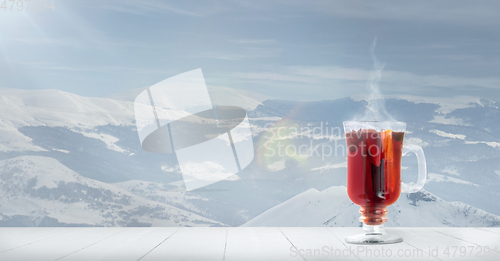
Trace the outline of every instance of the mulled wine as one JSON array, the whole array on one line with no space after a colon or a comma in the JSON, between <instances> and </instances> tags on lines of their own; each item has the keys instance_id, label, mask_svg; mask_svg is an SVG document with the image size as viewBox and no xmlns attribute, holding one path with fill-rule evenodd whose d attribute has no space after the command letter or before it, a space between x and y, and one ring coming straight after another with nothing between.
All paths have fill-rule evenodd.
<instances>
[{"instance_id":1,"label":"mulled wine","mask_svg":"<svg viewBox=\"0 0 500 261\"><path fill-rule=\"evenodd\" d=\"M383 223L387 221L387 206L396 202L402 192L412 193L420 190L425 184L427 171L425 158L422 148L417 145L402 145L406 128L406 123L390 121L385 122L369 121L346 121L344 125L347 149L347 189L348 195L352 202L360 206L361 216L359 220L363 223L363 234L347 237L345 242L357 244L376 243L384 244L401 242L402 238L395 235L387 234L384 229ZM401 160L403 155L408 152L416 153L418 164L418 179L416 183L404 184L401 180Z\"/></svg>"},{"instance_id":2,"label":"mulled wine","mask_svg":"<svg viewBox=\"0 0 500 261\"><path fill-rule=\"evenodd\" d=\"M362 216L363 222L369 225L377 225L386 221L384 213L376 213L384 210L384 208L396 202L399 197L401 190L401 161L403 144L404 132L393 132L392 130L378 131L371 129L361 129L357 131L354 130L346 133L347 153L347 185L349 198L356 204L362 207L365 215Z\"/></svg>"}]
</instances>

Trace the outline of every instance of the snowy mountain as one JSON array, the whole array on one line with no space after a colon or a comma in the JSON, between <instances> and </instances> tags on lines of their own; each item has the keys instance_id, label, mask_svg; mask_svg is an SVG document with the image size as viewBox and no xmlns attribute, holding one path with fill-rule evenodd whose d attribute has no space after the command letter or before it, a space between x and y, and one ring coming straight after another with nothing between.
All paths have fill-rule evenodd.
<instances>
[{"instance_id":1,"label":"snowy mountain","mask_svg":"<svg viewBox=\"0 0 500 261\"><path fill-rule=\"evenodd\" d=\"M269 97L262 94L257 93L243 90L239 90L220 86L207 86L211 102L215 106L237 106L242 108L248 111L254 110L257 106L262 105L262 102L269 99ZM107 96L104 98L115 100L133 102L138 95L148 87L142 88L132 89Z\"/></svg>"},{"instance_id":2,"label":"snowy mountain","mask_svg":"<svg viewBox=\"0 0 500 261\"><path fill-rule=\"evenodd\" d=\"M244 224L242 226L260 227L264 226L283 227L316 227L320 226L343 227L360 226L359 217L359 207L351 202L347 195L347 189L343 186L333 186L321 192L315 189L308 190L268 210ZM500 217L460 202L447 202L426 191L422 191L412 194L402 194L396 203L388 207L388 217L389 221L384 225L388 226L419 227L429 227L452 226L457 227L468 226L477 227L500 226Z\"/></svg>"},{"instance_id":3,"label":"snowy mountain","mask_svg":"<svg viewBox=\"0 0 500 261\"><path fill-rule=\"evenodd\" d=\"M38 156L23 156L0 161L0 225L7 226L123 226L222 226L222 223L208 219L164 203L148 200L137 196L113 185L83 177L61 164L56 159Z\"/></svg>"},{"instance_id":4,"label":"snowy mountain","mask_svg":"<svg viewBox=\"0 0 500 261\"><path fill-rule=\"evenodd\" d=\"M133 103L121 102L110 99L84 97L69 93L57 90L30 90L8 89L0 89L0 110L2 113L0 119L0 151L44 151L44 149L33 144L30 139L18 131L18 128L26 126L41 126L64 127L76 130L89 129L96 126L113 125L132 124L134 118L133 107ZM109 137L98 137L106 143L112 145L113 139Z\"/></svg>"},{"instance_id":5,"label":"snowy mountain","mask_svg":"<svg viewBox=\"0 0 500 261\"><path fill-rule=\"evenodd\" d=\"M218 222L205 217L205 221L176 220L168 221L168 217L138 223L142 214L146 215L150 212L148 204L159 204L163 207L156 212L164 211L176 216L179 209L185 211L180 213L185 216L201 213L206 217L214 216L221 220L243 222L249 218L238 204L228 204L227 201L216 200L207 205L208 198L194 194L185 193L181 176L178 169L175 154L154 154L143 151L140 145L134 123L133 100L138 89L119 94L112 98L88 98L56 90L37 90L31 91L12 89L0 89L0 160L16 160L15 163L8 162L0 166L2 173L14 172L21 167L13 167L20 157L35 156L40 158L35 165L30 163L32 173L44 173L48 179L54 175L52 164L64 169L55 179L71 175L81 175L71 186L87 187L87 184L77 184L81 180L97 182L111 190L123 192L142 200L137 211L125 215L119 211L112 215L103 210L90 212L81 219L75 218L85 209L85 205L74 204L70 207L60 205L59 198L44 199L32 198L30 193L14 193L20 186L0 190L0 194L6 191L12 196L2 197L4 209L0 208L0 212L3 216L1 226L31 225L152 225L224 225L224 222ZM217 105L240 105L250 110L256 107L265 96L213 86L211 95L219 100ZM51 188L51 193L59 193L64 200L78 201L80 196L67 189L66 186ZM32 208L15 210L18 202L35 202L28 204ZM46 212L41 210L46 205L50 205L53 200L58 207ZM2 183L7 186L13 181L0 175ZM140 188L146 189L149 193L141 193ZM226 212L235 212L234 217ZM205 193L202 189L198 193Z\"/></svg>"},{"instance_id":6,"label":"snowy mountain","mask_svg":"<svg viewBox=\"0 0 500 261\"><path fill-rule=\"evenodd\" d=\"M247 109L254 139L255 160L238 174L240 180L224 180L195 191L185 191L175 155L147 153L141 148L134 122L133 99L138 89L104 98L88 98L56 90L32 90L0 89L0 183L2 225L134 225L199 225L196 220L205 220L202 225L222 225L239 226L280 204L306 191L324 191L333 186L346 186L346 172L345 143L341 123L363 113L368 102L360 97L308 102L273 100L251 93L225 88L215 89L210 95L214 104L229 105L236 103ZM429 173L425 190L446 202L460 202L496 215L500 215L500 142L500 103L489 99L475 97L437 98L400 96L385 100L386 109L396 120L408 122L404 144L420 144L425 151ZM308 155L289 154L267 156L269 145L276 150L278 145L299 147L305 145L307 153L327 145L339 150L338 154L312 153ZM108 191L110 197L96 196L102 209L88 204L94 201L72 191L74 186L91 190ZM416 161L414 156L403 157L403 181L416 180ZM192 219L168 219L160 215L150 221L146 216L153 210L141 207L158 204L158 213L191 215ZM450 224L469 225L446 215L453 212L454 208L442 209L433 226L447 219ZM272 125L279 129L284 136L269 139ZM359 217L357 206L352 210L347 209L344 215L352 212L353 226ZM124 197L135 201L129 205L118 203ZM404 222L418 221L418 215L410 216ZM313 132L313 128L322 128L323 132L318 136ZM309 221L322 224L323 220L316 218ZM37 184L50 184L36 186L31 184L36 176ZM442 204L437 200L424 204ZM336 215L329 212L327 220ZM403 196L395 205L405 201ZM398 217L390 217L394 223Z\"/></svg>"},{"instance_id":7,"label":"snowy mountain","mask_svg":"<svg viewBox=\"0 0 500 261\"><path fill-rule=\"evenodd\" d=\"M500 126L496 119L500 118L500 103L489 99L473 97L459 97L455 100L448 98L443 99L408 96L404 99L385 99L385 108L394 119L408 123L403 144L416 144L422 146L426 156L429 175L424 189L447 201L459 201L500 216L500 202L496 199L500 197ZM254 179L269 179L275 177L286 182L290 186L299 186L301 182L307 184L302 192L312 187L321 191L333 185L346 185L346 159L342 125L342 121L351 120L363 112L367 102L362 99L345 98L331 101L307 102L268 100L251 113L253 117L267 118L276 117L283 119L272 122L258 121L256 130L262 131L256 150L261 151L261 155L256 155L260 167L268 170L252 174ZM277 144L296 147L305 146L313 149L326 147L325 153L300 156L286 154L262 157L270 147L277 151ZM405 182L416 181L416 161L413 154L403 158L403 166L402 177ZM261 137L274 135L279 127L281 136L271 142ZM276 127L274 132L265 131L265 124L272 124ZM323 130L323 136L312 133L315 127ZM328 146L339 153L328 155ZM290 130L287 136L286 129Z\"/></svg>"}]
</instances>

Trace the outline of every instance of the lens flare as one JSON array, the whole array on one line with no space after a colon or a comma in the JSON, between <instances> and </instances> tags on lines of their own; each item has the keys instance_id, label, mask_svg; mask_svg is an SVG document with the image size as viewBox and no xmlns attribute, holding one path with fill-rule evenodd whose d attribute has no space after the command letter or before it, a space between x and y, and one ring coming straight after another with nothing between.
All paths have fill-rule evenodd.
<instances>
[{"instance_id":1,"label":"lens flare","mask_svg":"<svg viewBox=\"0 0 500 261\"><path fill-rule=\"evenodd\" d=\"M291 159L299 164L304 164L305 159L309 157L305 151L307 150L300 151L301 146L304 141L301 137L302 134L300 125L297 121L287 118L283 118L283 119L275 123L266 124L266 130L261 134L257 143L256 154L256 162L260 167L264 167L269 170L280 170L278 162L284 164Z\"/></svg>"}]
</instances>

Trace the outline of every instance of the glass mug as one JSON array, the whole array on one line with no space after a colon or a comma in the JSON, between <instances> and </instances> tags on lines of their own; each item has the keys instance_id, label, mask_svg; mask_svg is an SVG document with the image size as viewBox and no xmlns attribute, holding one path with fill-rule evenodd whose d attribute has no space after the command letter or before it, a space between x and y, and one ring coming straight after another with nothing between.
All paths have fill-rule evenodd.
<instances>
[{"instance_id":1,"label":"glass mug","mask_svg":"<svg viewBox=\"0 0 500 261\"><path fill-rule=\"evenodd\" d=\"M387 206L396 202L402 192L411 193L419 191L425 184L427 171L425 158L422 148L416 145L403 145L404 134L406 129L406 123L400 122L393 122L345 121L344 126L347 148L347 187L348 195L352 202L360 206L361 216L359 220L363 223L363 233L345 239L347 243L360 244L368 244L372 243L379 244L396 243L403 242L402 238L385 232L383 223L387 221ZM417 183L404 184L401 180L401 159L407 152L413 152L417 155L418 167L418 179Z\"/></svg>"}]
</instances>

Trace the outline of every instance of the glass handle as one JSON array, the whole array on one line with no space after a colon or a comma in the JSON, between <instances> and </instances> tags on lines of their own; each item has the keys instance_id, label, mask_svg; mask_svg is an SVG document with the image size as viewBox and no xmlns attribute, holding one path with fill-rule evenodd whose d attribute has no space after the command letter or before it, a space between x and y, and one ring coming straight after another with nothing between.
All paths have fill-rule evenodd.
<instances>
[{"instance_id":1,"label":"glass handle","mask_svg":"<svg viewBox=\"0 0 500 261\"><path fill-rule=\"evenodd\" d=\"M425 156L423 151L421 147L417 145L403 145L403 156L409 152L412 152L416 154L418 165L418 179L416 184L412 182L408 184L401 182L401 193L412 193L417 192L422 189L426 181L427 171Z\"/></svg>"}]
</instances>

